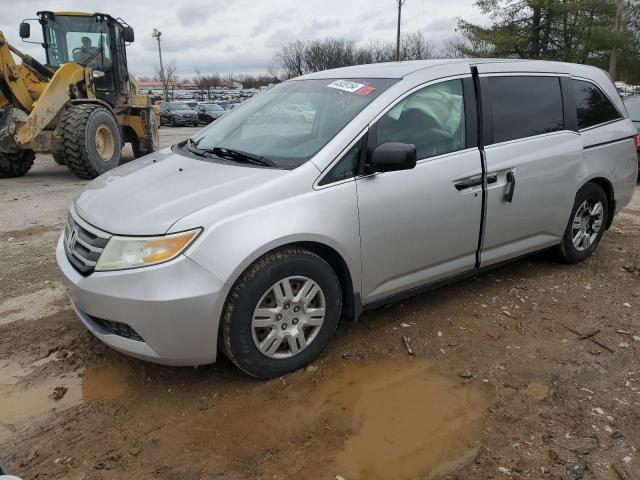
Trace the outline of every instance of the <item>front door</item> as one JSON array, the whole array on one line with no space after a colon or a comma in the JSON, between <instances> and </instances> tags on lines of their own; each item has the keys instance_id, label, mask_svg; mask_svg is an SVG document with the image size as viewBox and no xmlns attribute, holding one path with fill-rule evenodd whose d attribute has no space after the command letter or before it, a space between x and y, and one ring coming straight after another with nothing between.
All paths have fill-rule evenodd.
<instances>
[{"instance_id":1,"label":"front door","mask_svg":"<svg viewBox=\"0 0 640 480\"><path fill-rule=\"evenodd\" d=\"M580 135L575 131L575 109L563 107L563 97L569 94L566 82L571 80L552 75L536 76L529 74L482 74L491 69L490 65L479 65L486 142L485 151L487 178L495 181L488 184L485 228L479 266L484 267L560 243L574 202L582 157L582 143Z\"/></svg>"},{"instance_id":2,"label":"front door","mask_svg":"<svg viewBox=\"0 0 640 480\"><path fill-rule=\"evenodd\" d=\"M415 144L419 163L411 170L375 174L358 178L357 185L362 257L362 299L365 304L418 286L474 269L480 229L482 207L481 162L475 136L475 101L471 78L444 81L426 86L404 97L384 114L370 129L370 147L389 141Z\"/></svg>"}]
</instances>

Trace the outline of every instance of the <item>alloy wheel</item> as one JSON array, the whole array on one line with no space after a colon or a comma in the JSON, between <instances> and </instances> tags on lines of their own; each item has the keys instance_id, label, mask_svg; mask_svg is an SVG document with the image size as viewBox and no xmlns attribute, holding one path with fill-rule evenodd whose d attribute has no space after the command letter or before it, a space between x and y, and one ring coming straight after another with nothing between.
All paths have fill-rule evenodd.
<instances>
[{"instance_id":1,"label":"alloy wheel","mask_svg":"<svg viewBox=\"0 0 640 480\"><path fill-rule=\"evenodd\" d=\"M603 205L600 201L585 200L577 210L572 223L572 239L573 247L578 251L584 251L588 249L594 244L603 225L604 211Z\"/></svg>"},{"instance_id":2,"label":"alloy wheel","mask_svg":"<svg viewBox=\"0 0 640 480\"><path fill-rule=\"evenodd\" d=\"M318 284L310 278L302 276L291 276L278 281L271 286L261 297L253 313L251 324L252 337L255 345L261 353L270 358L278 359L289 358L298 354L309 346L316 338L321 329L325 319L326 303L324 293Z\"/></svg>"}]
</instances>

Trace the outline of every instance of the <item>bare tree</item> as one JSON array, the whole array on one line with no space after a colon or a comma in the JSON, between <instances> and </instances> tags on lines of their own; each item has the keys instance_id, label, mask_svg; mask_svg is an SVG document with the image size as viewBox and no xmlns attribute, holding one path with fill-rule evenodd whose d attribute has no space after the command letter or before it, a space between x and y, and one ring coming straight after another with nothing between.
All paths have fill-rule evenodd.
<instances>
[{"instance_id":1,"label":"bare tree","mask_svg":"<svg viewBox=\"0 0 640 480\"><path fill-rule=\"evenodd\" d=\"M415 32L413 33L407 33L402 35L400 49L400 60L420 60L434 58L434 49L422 32Z\"/></svg>"},{"instance_id":2,"label":"bare tree","mask_svg":"<svg viewBox=\"0 0 640 480\"><path fill-rule=\"evenodd\" d=\"M306 70L304 58L305 54L305 47L304 43L300 41L296 41L283 46L279 52L274 56L274 62L280 65L284 70L285 78L291 78L302 75Z\"/></svg>"},{"instance_id":3,"label":"bare tree","mask_svg":"<svg viewBox=\"0 0 640 480\"><path fill-rule=\"evenodd\" d=\"M447 59L451 59L464 58L467 56L464 52L469 47L466 47L466 43L464 37L452 37L444 41L443 45L439 48L435 55L438 58Z\"/></svg>"},{"instance_id":4,"label":"bare tree","mask_svg":"<svg viewBox=\"0 0 640 480\"><path fill-rule=\"evenodd\" d=\"M175 89L175 85L179 79L178 75L176 74L177 68L175 61L171 61L164 69L164 76L162 79L160 68L157 66L156 71L157 76L161 78L165 91L169 92L170 90L171 94L170 96L172 100Z\"/></svg>"}]
</instances>

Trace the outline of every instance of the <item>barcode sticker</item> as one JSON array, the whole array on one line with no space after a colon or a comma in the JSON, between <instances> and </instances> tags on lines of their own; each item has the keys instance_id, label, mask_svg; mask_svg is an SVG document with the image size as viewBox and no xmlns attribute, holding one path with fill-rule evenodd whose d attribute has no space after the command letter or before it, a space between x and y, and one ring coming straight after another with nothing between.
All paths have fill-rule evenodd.
<instances>
[{"instance_id":1,"label":"barcode sticker","mask_svg":"<svg viewBox=\"0 0 640 480\"><path fill-rule=\"evenodd\" d=\"M327 87L349 92L354 94L363 96L369 94L375 90L375 88L364 84L347 80L337 80L327 85Z\"/></svg>"}]
</instances>

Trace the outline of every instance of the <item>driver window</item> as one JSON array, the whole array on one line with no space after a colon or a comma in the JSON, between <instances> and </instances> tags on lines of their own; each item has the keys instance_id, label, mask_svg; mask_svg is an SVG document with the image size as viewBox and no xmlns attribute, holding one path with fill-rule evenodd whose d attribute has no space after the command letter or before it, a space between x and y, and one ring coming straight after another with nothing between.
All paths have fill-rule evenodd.
<instances>
[{"instance_id":1,"label":"driver window","mask_svg":"<svg viewBox=\"0 0 640 480\"><path fill-rule=\"evenodd\" d=\"M401 101L379 119L376 125L377 131L377 145L392 141L416 145L417 159L423 159L460 150L465 148L465 130L464 103L462 81L458 79L440 83L426 87L410 95Z\"/></svg>"}]
</instances>

